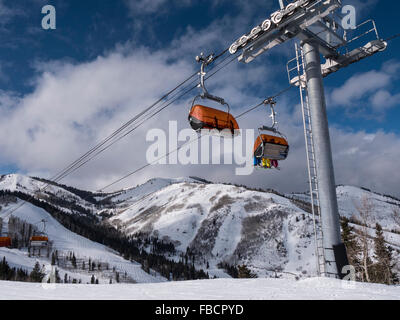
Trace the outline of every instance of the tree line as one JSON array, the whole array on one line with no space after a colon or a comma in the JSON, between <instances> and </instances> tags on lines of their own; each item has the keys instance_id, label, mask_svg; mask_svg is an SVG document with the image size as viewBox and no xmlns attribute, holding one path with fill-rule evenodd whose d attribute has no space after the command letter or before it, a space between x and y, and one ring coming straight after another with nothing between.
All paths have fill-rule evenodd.
<instances>
[{"instance_id":1,"label":"tree line","mask_svg":"<svg viewBox=\"0 0 400 320\"><path fill-rule=\"evenodd\" d=\"M42 282L45 275L43 269L37 261L33 269L30 273L26 270L21 268L10 267L5 257L4 256L0 263L0 280L9 281L33 282Z\"/></svg>"},{"instance_id":2,"label":"tree line","mask_svg":"<svg viewBox=\"0 0 400 320\"><path fill-rule=\"evenodd\" d=\"M371 237L368 233L368 229L367 225L361 226L361 230L357 230L352 226L350 224L350 220L346 218L341 219L342 235L342 239L346 247L350 265L354 267L355 271L356 281L376 283L380 283L389 285L398 284L399 280L394 270L396 262L393 257L394 248L386 244L381 224L376 223L375 228L375 236Z\"/></svg>"},{"instance_id":3,"label":"tree line","mask_svg":"<svg viewBox=\"0 0 400 320\"><path fill-rule=\"evenodd\" d=\"M171 259L168 259L162 254L166 252L175 252L174 244L162 241L156 238L152 238L147 240L137 239L132 236L127 236L88 210L77 205L73 206L76 212L75 214L70 214L63 212L55 206L59 204L56 198L52 199L52 205L48 202L37 199L18 191L10 191L0 191L0 195L10 195L15 196L36 206L45 210L61 224L69 230L93 241L100 243L113 249L120 253L125 259L135 261L142 265L143 270L150 273L150 269L152 269L168 279L181 280L208 279L208 274L202 270L196 270L193 263L186 261L181 261L177 262ZM151 249L149 254L145 249L150 242ZM59 202L64 205L64 200Z\"/></svg>"}]
</instances>

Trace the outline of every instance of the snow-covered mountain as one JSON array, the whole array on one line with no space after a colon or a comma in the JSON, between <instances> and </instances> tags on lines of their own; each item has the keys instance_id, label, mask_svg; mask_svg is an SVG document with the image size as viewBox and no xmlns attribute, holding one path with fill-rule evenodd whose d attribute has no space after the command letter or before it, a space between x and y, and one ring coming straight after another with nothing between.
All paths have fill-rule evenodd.
<instances>
[{"instance_id":1,"label":"snow-covered mountain","mask_svg":"<svg viewBox=\"0 0 400 320\"><path fill-rule=\"evenodd\" d=\"M116 227L131 235L142 233L173 242L180 251L185 252L188 247L196 256L198 266L204 268L209 265L210 273L219 276L223 276L217 266L221 261L231 265L245 264L259 276L271 276L278 275L288 277L295 275L299 278L316 274L312 222L309 210L309 196L302 194L281 195L269 192L254 191L241 187L229 185L199 183L195 182L176 182L133 202L115 214L110 220ZM360 188L348 186L338 186L337 191L341 217L351 218L352 224L357 230L363 222L359 212L367 202L371 210L367 223L373 238L375 230L376 222L382 224L387 242L400 251L400 228L393 215L394 211L400 208L400 201L390 196L385 196ZM394 256L398 258L398 251Z\"/></svg>"},{"instance_id":2,"label":"snow-covered mountain","mask_svg":"<svg viewBox=\"0 0 400 320\"><path fill-rule=\"evenodd\" d=\"M155 236L165 241L173 242L176 248L181 252L186 252L187 248L196 256L197 266L206 269L208 263L210 275L225 276L217 266L221 262L231 265L245 264L261 276L274 275L275 271L302 275L315 274L315 265L313 256L312 227L310 215L293 204L287 198L275 194L249 190L245 188L229 185L200 183L195 181L173 183L137 200L115 214L109 221L129 235L142 234Z\"/></svg>"},{"instance_id":3,"label":"snow-covered mountain","mask_svg":"<svg viewBox=\"0 0 400 320\"><path fill-rule=\"evenodd\" d=\"M372 242L372 238L375 234L376 222L382 226L387 244L397 250L393 253L398 260L398 269L400 272L400 200L389 195L384 195L373 192L368 189L351 186L338 186L336 190L338 199L339 212L341 216L350 219L351 225L357 230L361 230L363 225L367 227L367 232L371 237L371 248L373 247ZM293 193L285 196L292 199L298 199L310 203L310 198L309 193ZM374 254L371 250L371 256Z\"/></svg>"},{"instance_id":4,"label":"snow-covered mountain","mask_svg":"<svg viewBox=\"0 0 400 320\"><path fill-rule=\"evenodd\" d=\"M340 216L361 221L365 219L360 215L360 211L370 208L370 214L366 221L368 225L373 226L378 222L385 230L392 230L399 229L400 227L394 216L395 210L400 211L400 200L388 195L382 195L371 191L367 189L353 186L338 186L336 190L338 201ZM299 199L310 203L310 198L309 193L294 193L286 195L289 198Z\"/></svg>"},{"instance_id":5,"label":"snow-covered mountain","mask_svg":"<svg viewBox=\"0 0 400 320\"><path fill-rule=\"evenodd\" d=\"M287 278L304 278L316 275L316 263L314 255L313 226L309 208L309 198L308 193L283 195L273 192L251 190L247 188L230 185L209 183L198 178L153 179L139 186L112 193L96 194L60 185L52 184L44 191L38 192L47 182L19 175L7 175L0 177L0 191L8 190L50 203L64 213L71 215L86 215L109 224L128 235L138 238L156 237L166 243L173 243L177 252L165 254L169 259L180 261L186 255L193 259L197 269L204 269L212 277L230 277L221 266L244 264L260 277L277 276ZM126 270L128 275L137 282L154 282L167 280L154 273L150 275L144 272L137 263L124 260L117 252L97 243L79 236L61 225L54 217L44 210L31 203L22 207L12 214L31 223L46 219L50 238L54 239L54 245L61 251L74 251L77 255L108 262L112 265L119 265L121 270ZM341 215L350 218L355 227L361 219L357 210L367 199L372 209L368 224L373 236L375 223L379 222L383 226L387 242L400 251L400 228L392 213L400 207L400 201L392 197L380 195L361 188L340 185L337 190L340 211ZM28 265L27 254L19 251L0 248L0 258L5 255L14 265ZM18 203L5 203L0 201L0 217L6 222L11 208ZM34 261L30 261L31 268Z\"/></svg>"}]
</instances>

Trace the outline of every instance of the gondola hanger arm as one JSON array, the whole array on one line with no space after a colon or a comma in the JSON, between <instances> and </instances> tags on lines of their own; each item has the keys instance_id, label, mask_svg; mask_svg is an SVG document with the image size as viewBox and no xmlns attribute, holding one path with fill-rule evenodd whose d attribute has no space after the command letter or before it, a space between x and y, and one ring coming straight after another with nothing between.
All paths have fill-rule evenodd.
<instances>
[{"instance_id":1,"label":"gondola hanger arm","mask_svg":"<svg viewBox=\"0 0 400 320\"><path fill-rule=\"evenodd\" d=\"M200 75L200 87L203 91L200 97L204 99L207 99L215 101L223 105L227 104L226 103L224 99L213 95L209 93L205 86L205 75L206 77L205 67L214 61L214 54L212 54L206 57L205 58L202 52L200 56L196 56L196 61L200 63L201 63L201 67L199 75Z\"/></svg>"},{"instance_id":2,"label":"gondola hanger arm","mask_svg":"<svg viewBox=\"0 0 400 320\"><path fill-rule=\"evenodd\" d=\"M278 124L276 120L276 113L275 109L276 101L271 97L268 98L263 101L264 106L265 105L269 105L271 110L270 118L272 119L272 123L271 127L264 126L261 128L259 129L263 130L267 130L270 131L277 132L277 129L275 128L277 125Z\"/></svg>"}]
</instances>

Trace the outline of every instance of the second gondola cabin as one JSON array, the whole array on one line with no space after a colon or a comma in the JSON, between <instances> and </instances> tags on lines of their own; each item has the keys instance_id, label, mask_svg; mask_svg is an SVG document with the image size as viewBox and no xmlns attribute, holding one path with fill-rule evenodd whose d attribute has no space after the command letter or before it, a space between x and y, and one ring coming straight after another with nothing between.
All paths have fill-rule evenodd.
<instances>
[{"instance_id":1,"label":"second gondola cabin","mask_svg":"<svg viewBox=\"0 0 400 320\"><path fill-rule=\"evenodd\" d=\"M284 160L288 157L289 147L287 140L284 138L266 134L260 134L256 140L254 145L253 154L254 152L254 157L259 158L264 158L274 160Z\"/></svg>"},{"instance_id":2,"label":"second gondola cabin","mask_svg":"<svg viewBox=\"0 0 400 320\"><path fill-rule=\"evenodd\" d=\"M230 113L209 107L201 105L194 105L191 109L188 118L189 122L191 126L195 131L199 131L203 129L207 129L211 130L215 129L219 131L228 130L233 134L231 135L237 135L239 132L239 128L238 124L236 120Z\"/></svg>"},{"instance_id":3,"label":"second gondola cabin","mask_svg":"<svg viewBox=\"0 0 400 320\"><path fill-rule=\"evenodd\" d=\"M35 235L30 238L30 246L33 247L44 247L48 245L49 240L47 236L43 235Z\"/></svg>"}]
</instances>

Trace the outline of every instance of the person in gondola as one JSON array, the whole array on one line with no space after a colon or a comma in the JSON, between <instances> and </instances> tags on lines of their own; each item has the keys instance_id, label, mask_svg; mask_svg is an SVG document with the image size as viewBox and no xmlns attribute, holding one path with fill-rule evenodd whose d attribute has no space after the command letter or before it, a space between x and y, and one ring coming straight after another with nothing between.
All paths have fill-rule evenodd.
<instances>
[{"instance_id":1,"label":"person in gondola","mask_svg":"<svg viewBox=\"0 0 400 320\"><path fill-rule=\"evenodd\" d=\"M270 104L271 112L272 124L270 127L266 126L263 126L258 129L259 135L255 141L253 150L254 162L254 166L261 168L267 169L271 169L275 168L279 170L278 160L284 160L287 158L289 150L289 145L284 135L276 129L277 123L275 118L276 114L274 108L276 102L271 99L266 99L264 104ZM263 131L269 133L262 133Z\"/></svg>"},{"instance_id":2,"label":"person in gondola","mask_svg":"<svg viewBox=\"0 0 400 320\"><path fill-rule=\"evenodd\" d=\"M255 162L253 162L255 167L260 166L261 160L261 159L255 156L253 157L254 161Z\"/></svg>"},{"instance_id":3,"label":"person in gondola","mask_svg":"<svg viewBox=\"0 0 400 320\"><path fill-rule=\"evenodd\" d=\"M278 168L279 164L277 160L273 159L263 158L254 157L254 166L263 168L267 169Z\"/></svg>"}]
</instances>

